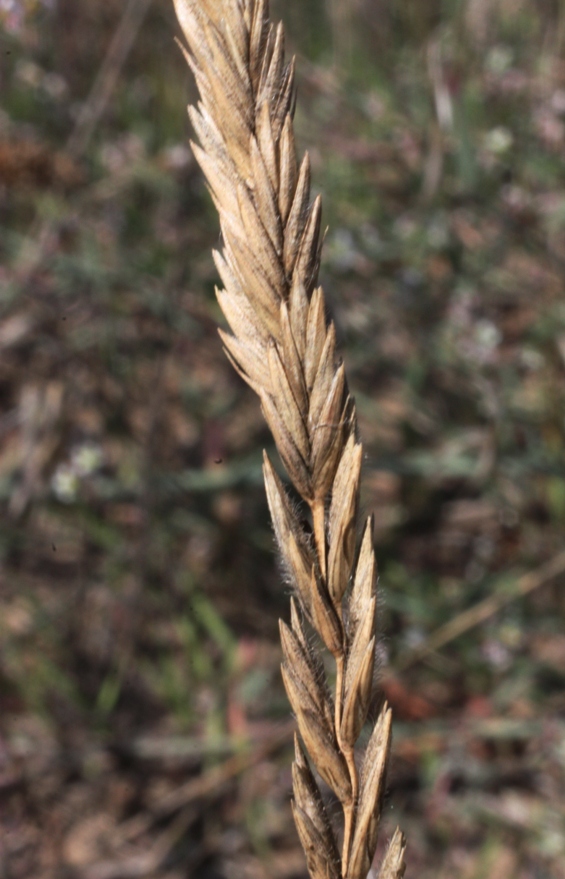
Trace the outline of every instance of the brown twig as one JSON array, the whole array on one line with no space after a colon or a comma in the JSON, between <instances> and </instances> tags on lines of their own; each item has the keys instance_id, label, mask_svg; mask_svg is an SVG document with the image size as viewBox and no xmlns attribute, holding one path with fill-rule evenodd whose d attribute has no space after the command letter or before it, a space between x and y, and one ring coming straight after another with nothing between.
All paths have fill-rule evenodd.
<instances>
[{"instance_id":1,"label":"brown twig","mask_svg":"<svg viewBox=\"0 0 565 879\"><path fill-rule=\"evenodd\" d=\"M395 671L404 671L458 637L486 620L510 603L529 594L565 572L565 550L535 571L528 572L519 577L511 587L492 595L463 612L435 631L418 647L399 656L395 663Z\"/></svg>"},{"instance_id":2,"label":"brown twig","mask_svg":"<svg viewBox=\"0 0 565 879\"><path fill-rule=\"evenodd\" d=\"M129 0L126 6L86 100L82 106L73 130L66 143L65 151L75 159L83 155L102 116L110 100L117 83L120 73L134 43L152 0Z\"/></svg>"},{"instance_id":3,"label":"brown twig","mask_svg":"<svg viewBox=\"0 0 565 879\"><path fill-rule=\"evenodd\" d=\"M260 763L292 740L293 724L285 724L264 742L255 744L243 753L236 754L197 777L189 780L159 800L150 813L133 817L116 828L115 842L119 844L136 838L149 830L154 823L179 809L184 808L197 800L206 798L220 789L229 781Z\"/></svg>"},{"instance_id":4,"label":"brown twig","mask_svg":"<svg viewBox=\"0 0 565 879\"><path fill-rule=\"evenodd\" d=\"M65 152L75 159L80 158L86 150L97 126L108 105L122 69L149 8L151 0L129 0L114 34L90 91L83 105L65 146ZM25 287L44 260L52 246L53 239L57 226L57 221L49 218L45 220L37 219L32 225L25 242L16 258L15 277L19 286Z\"/></svg>"}]
</instances>

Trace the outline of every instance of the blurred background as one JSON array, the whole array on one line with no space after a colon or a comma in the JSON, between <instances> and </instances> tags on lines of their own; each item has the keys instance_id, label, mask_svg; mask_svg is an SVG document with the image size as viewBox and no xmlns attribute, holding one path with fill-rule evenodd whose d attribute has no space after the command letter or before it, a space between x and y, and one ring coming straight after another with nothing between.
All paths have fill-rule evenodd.
<instances>
[{"instance_id":1,"label":"blurred background","mask_svg":"<svg viewBox=\"0 0 565 879\"><path fill-rule=\"evenodd\" d=\"M288 592L279 579L260 471L262 447L273 448L256 401L221 353L211 247L218 245L218 220L188 145L187 101L196 99L194 85L172 37L179 34L170 0L0 0L0 875L5 879L184 879L301 879L306 873L289 809L292 723L279 676L278 618L288 615ZM562 879L565 875L565 10L560 0L299 0L272 5L287 23L289 51L298 53L297 142L311 153L315 191L323 192L327 235L322 277L357 403L366 451L362 507L375 513L381 591L381 686L395 713L394 751L384 815L383 841L399 822L408 836L408 879Z\"/></svg>"}]
</instances>

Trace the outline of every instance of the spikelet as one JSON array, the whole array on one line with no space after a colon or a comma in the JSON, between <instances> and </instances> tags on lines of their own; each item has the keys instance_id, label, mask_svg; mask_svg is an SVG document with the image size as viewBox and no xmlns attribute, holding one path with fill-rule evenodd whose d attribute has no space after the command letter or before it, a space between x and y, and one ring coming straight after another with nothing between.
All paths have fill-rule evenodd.
<instances>
[{"instance_id":1,"label":"spikelet","mask_svg":"<svg viewBox=\"0 0 565 879\"><path fill-rule=\"evenodd\" d=\"M334 325L327 321L323 290L317 284L320 255L321 200L310 198L310 161L307 153L298 164L292 124L295 97L293 60L285 61L283 26L270 23L267 0L173 0L188 47L184 52L200 92L200 102L188 111L200 144L192 145L219 214L223 243L223 252L213 255L224 287L216 293L231 332L220 331L225 351L238 372L257 394L291 484L311 514L312 530L304 524L265 454L264 477L275 534L286 572L294 587L290 627L281 622L282 675L303 745L297 737L293 770L294 816L312 879L365 879L374 856L390 746L391 713L385 705L380 713L363 757L356 758L355 746L367 716L373 680L376 633L376 566L372 543L372 521L367 522L358 548L358 504L362 449L356 433L355 408L348 391L344 368L337 360ZM400 879L404 872L404 840L396 830L381 868L380 879ZM313 770L331 788L343 807L343 829L332 826ZM311 647L308 633L312 628L336 660L335 692L331 694L317 647Z\"/></svg>"}]
</instances>

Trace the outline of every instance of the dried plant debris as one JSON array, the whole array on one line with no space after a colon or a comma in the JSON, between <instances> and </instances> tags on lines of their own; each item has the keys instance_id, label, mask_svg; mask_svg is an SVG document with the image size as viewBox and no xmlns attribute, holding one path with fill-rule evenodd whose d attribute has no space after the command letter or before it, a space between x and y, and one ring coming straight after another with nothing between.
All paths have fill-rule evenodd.
<instances>
[{"instance_id":1,"label":"dried plant debris","mask_svg":"<svg viewBox=\"0 0 565 879\"><path fill-rule=\"evenodd\" d=\"M308 757L297 738L293 774L295 819L312 879L365 879L373 861L390 746L391 713L385 704L378 718L364 756L355 756L356 743L366 720L373 681L376 634L376 567L372 543L372 521L367 521L359 550L357 546L359 489L362 448L357 436L355 410L335 348L335 327L327 321L323 290L317 284L320 255L321 200L310 197L310 162L307 154L297 162L292 123L295 97L293 60L285 61L283 27L269 22L267 0L175 0L175 8L189 48L184 52L200 92L200 103L188 110L200 144L192 144L220 217L224 247L214 258L224 286L216 295L232 332L220 332L225 349L236 370L259 395L262 408L292 485L310 512L313 531L304 526L267 456L264 465L265 483L277 541L295 595L290 626L281 623L284 682ZM385 879L404 875L404 840L397 830L378 874ZM338 798L343 810L343 829L336 828L328 816L312 767ZM335 690L331 695L316 646L310 644L309 629L313 629L335 660Z\"/></svg>"}]
</instances>

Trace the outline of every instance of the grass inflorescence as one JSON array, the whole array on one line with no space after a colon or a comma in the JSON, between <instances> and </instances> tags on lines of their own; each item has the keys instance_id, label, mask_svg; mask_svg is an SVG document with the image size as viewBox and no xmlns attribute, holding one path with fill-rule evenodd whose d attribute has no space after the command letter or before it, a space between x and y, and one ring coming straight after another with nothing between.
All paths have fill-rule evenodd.
<instances>
[{"instance_id":1,"label":"grass inflorescence","mask_svg":"<svg viewBox=\"0 0 565 879\"><path fill-rule=\"evenodd\" d=\"M334 324L327 320L323 289L319 285L321 198L310 199L310 156L297 161L292 121L295 101L294 60L285 61L283 26L270 23L266 0L231 0L220 5L212 0L175 0L175 8L189 48L184 51L200 92L200 102L188 110L200 143L192 145L219 214L224 247L214 257L224 287L216 293L231 332L220 331L227 354L238 372L256 392L292 486L310 515L304 520L265 454L264 477L278 547L293 590L290 625L281 622L282 676L298 725L293 769L294 815L312 879L365 879L374 858L391 736L391 712L384 704L361 757L356 746L368 713L375 671L376 623L376 569L370 517L361 529L358 512L362 449L357 433L355 406L349 393L344 368L337 356ZM404 840L399 830L393 836L379 873L381 879L400 877L404 871ZM313 769L342 804L343 826L336 829L328 814ZM327 649L336 663L333 689L322 671L322 649ZM311 641L310 630L316 631L319 640Z\"/></svg>"}]
</instances>

